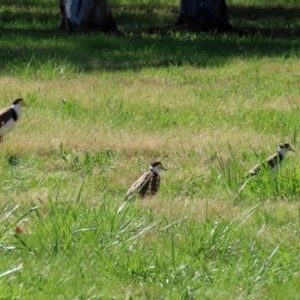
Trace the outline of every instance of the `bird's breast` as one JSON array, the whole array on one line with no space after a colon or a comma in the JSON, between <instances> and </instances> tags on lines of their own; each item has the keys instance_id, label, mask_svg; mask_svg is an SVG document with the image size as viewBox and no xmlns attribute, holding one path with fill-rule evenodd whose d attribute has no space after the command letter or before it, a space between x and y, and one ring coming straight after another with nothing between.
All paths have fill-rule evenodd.
<instances>
[{"instance_id":1,"label":"bird's breast","mask_svg":"<svg viewBox=\"0 0 300 300\"><path fill-rule=\"evenodd\" d=\"M16 125L16 122L12 119L9 120L9 121L4 124L0 127L0 135L3 135L13 130Z\"/></svg>"}]
</instances>

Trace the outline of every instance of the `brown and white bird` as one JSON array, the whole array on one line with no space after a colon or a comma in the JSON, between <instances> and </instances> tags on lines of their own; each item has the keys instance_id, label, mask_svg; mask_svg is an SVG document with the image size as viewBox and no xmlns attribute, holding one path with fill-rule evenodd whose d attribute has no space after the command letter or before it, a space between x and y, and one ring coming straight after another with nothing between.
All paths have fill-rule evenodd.
<instances>
[{"instance_id":1,"label":"brown and white bird","mask_svg":"<svg viewBox=\"0 0 300 300\"><path fill-rule=\"evenodd\" d=\"M135 181L129 189L126 194L126 197L130 197L134 195L135 194L139 194L139 196L143 198L148 195L155 195L158 191L160 186L160 182L161 178L160 173L161 170L166 170L163 166L161 162L157 161L153 162L150 166L149 171L146 172Z\"/></svg>"},{"instance_id":2,"label":"brown and white bird","mask_svg":"<svg viewBox=\"0 0 300 300\"><path fill-rule=\"evenodd\" d=\"M26 105L23 99L16 99L12 104L11 106L1 110L0 113L0 144L3 140L3 136L13 130L19 121L22 115L22 107Z\"/></svg>"},{"instance_id":3,"label":"brown and white bird","mask_svg":"<svg viewBox=\"0 0 300 300\"><path fill-rule=\"evenodd\" d=\"M278 167L282 162L283 161L286 154L286 153L290 151L295 152L293 148L291 147L289 143L284 143L286 144L280 144L278 147L278 152L270 156L266 159L265 163L262 163L262 165L264 165L272 170L276 171ZM257 175L261 168L261 164L257 164L249 171L250 175L254 176Z\"/></svg>"}]
</instances>

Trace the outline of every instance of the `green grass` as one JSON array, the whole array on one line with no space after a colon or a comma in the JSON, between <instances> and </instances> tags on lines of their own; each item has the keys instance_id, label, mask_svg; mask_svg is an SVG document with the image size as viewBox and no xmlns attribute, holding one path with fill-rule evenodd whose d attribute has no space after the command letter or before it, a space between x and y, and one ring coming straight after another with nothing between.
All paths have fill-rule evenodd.
<instances>
[{"instance_id":1,"label":"green grass","mask_svg":"<svg viewBox=\"0 0 300 300\"><path fill-rule=\"evenodd\" d=\"M0 148L1 183L0 188L0 299L299 299L299 199L300 195L299 144L299 52L300 7L297 1L227 1L231 23L238 29L247 30L249 34L227 33L190 33L171 30L178 16L179 1L110 1L110 9L123 36L105 35L101 33L69 34L57 31L59 20L57 1L3 1L0 5L0 107L7 107L14 98L23 97L28 105L17 129L5 136ZM157 158L169 169L163 175L160 192L154 197L126 202L124 196L131 183ZM290 142L297 152L288 156L275 177L265 171L247 182L247 170L273 153L280 142Z\"/></svg>"}]
</instances>

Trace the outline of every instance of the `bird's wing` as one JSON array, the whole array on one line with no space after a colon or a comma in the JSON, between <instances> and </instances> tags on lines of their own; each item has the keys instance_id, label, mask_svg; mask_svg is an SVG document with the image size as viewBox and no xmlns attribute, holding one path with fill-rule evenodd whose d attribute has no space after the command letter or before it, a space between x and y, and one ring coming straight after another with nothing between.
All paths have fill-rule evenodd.
<instances>
[{"instance_id":1,"label":"bird's wing","mask_svg":"<svg viewBox=\"0 0 300 300\"><path fill-rule=\"evenodd\" d=\"M264 167L270 166L268 167L274 168L275 164L275 161L274 161L277 157L278 154L276 153L272 155L267 158L264 163L259 163L254 166L249 172L250 174L255 175L260 171L261 165L266 166Z\"/></svg>"},{"instance_id":2,"label":"bird's wing","mask_svg":"<svg viewBox=\"0 0 300 300\"><path fill-rule=\"evenodd\" d=\"M12 118L12 114L11 107L7 107L9 108L2 109L0 112L0 128L6 123L7 123L8 120Z\"/></svg>"},{"instance_id":3,"label":"bird's wing","mask_svg":"<svg viewBox=\"0 0 300 300\"><path fill-rule=\"evenodd\" d=\"M139 191L143 186L149 179L151 175L151 171L149 171L145 173L136 180L129 189L126 194L126 196L129 196L133 194L134 193L139 192Z\"/></svg>"},{"instance_id":4,"label":"bird's wing","mask_svg":"<svg viewBox=\"0 0 300 300\"><path fill-rule=\"evenodd\" d=\"M260 163L256 164L250 171L249 169L249 173L252 175L255 175L259 172L260 168Z\"/></svg>"},{"instance_id":5,"label":"bird's wing","mask_svg":"<svg viewBox=\"0 0 300 300\"><path fill-rule=\"evenodd\" d=\"M266 161L267 161L268 165L272 168L274 168L276 164L277 163L278 163L279 158L277 158L277 155L279 154L276 153L268 157Z\"/></svg>"}]
</instances>

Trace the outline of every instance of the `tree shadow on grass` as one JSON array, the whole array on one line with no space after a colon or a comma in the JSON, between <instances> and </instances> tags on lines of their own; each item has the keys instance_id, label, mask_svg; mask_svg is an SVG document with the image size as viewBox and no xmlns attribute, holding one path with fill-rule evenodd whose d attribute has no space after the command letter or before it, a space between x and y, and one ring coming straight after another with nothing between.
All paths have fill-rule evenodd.
<instances>
[{"instance_id":1,"label":"tree shadow on grass","mask_svg":"<svg viewBox=\"0 0 300 300\"><path fill-rule=\"evenodd\" d=\"M287 8L280 6L275 6L263 7L234 5L229 7L229 11L231 22L238 32L244 31L247 34L257 34L264 37L271 38L283 38L288 39L300 37L300 6Z\"/></svg>"},{"instance_id":2,"label":"tree shadow on grass","mask_svg":"<svg viewBox=\"0 0 300 300\"><path fill-rule=\"evenodd\" d=\"M63 63L67 63L84 72L101 71L138 70L145 67L164 68L170 66L178 66L187 65L205 68L223 65L238 57L288 57L299 53L300 43L295 35L299 30L300 8L272 8L229 6L231 23L239 25L236 31L224 33L199 33L174 30L173 24L175 23L177 15L177 8L169 6L164 10L157 6L149 6L138 7L113 5L112 10L119 28L124 32L124 36L106 35L99 33L84 34L76 33L70 34L55 30L59 25L59 17L46 10L32 13L28 16L25 11L14 14L3 16L0 10L0 31L2 31L2 43L0 43L0 68L7 73L15 73L24 66L38 69L43 67L51 61L54 67ZM153 34L148 33L152 25L158 25L158 30ZM24 22L17 26L5 26L5 24L13 24L20 21ZM44 24L52 26L52 30L43 28Z\"/></svg>"}]
</instances>

